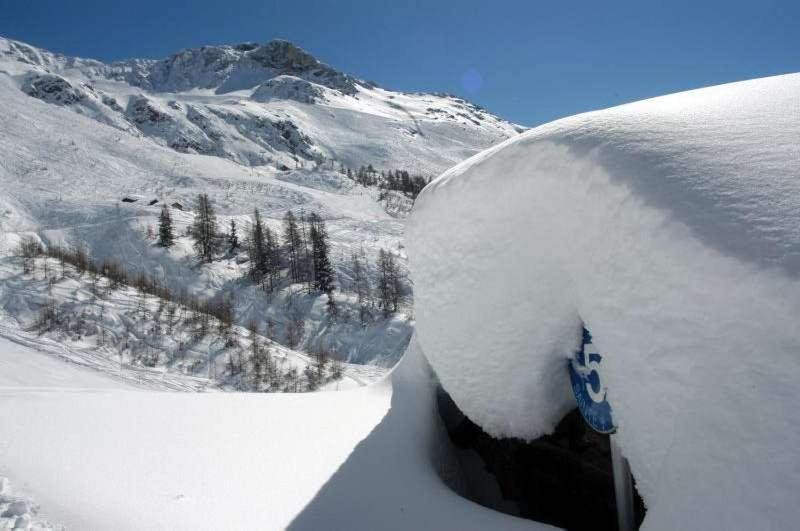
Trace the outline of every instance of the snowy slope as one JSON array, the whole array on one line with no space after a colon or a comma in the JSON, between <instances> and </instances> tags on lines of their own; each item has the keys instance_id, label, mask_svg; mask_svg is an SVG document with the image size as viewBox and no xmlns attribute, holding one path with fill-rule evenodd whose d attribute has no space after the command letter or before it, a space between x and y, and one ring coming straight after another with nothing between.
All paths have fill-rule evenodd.
<instances>
[{"instance_id":1,"label":"snowy slope","mask_svg":"<svg viewBox=\"0 0 800 531\"><path fill-rule=\"evenodd\" d=\"M361 250L373 265L380 248L393 252L405 269L401 240L410 199L393 195L379 203L379 190L360 186L339 171L370 164L379 169L403 169L432 176L486 147L517 134L518 128L456 97L391 92L332 69L291 44L281 41L186 50L161 61L133 60L111 64L56 54L18 42L0 38L0 213L0 252L11 253L22 234L34 234L44 242L86 247L95 258L115 257L130 271L145 271L175 289L185 288L207 296L226 295L234 299L238 323L274 321L280 342L284 340L288 312L301 312L307 324L301 349L309 351L325 343L350 362L392 365L402 353L411 334L413 319L409 286L400 313L387 319L379 318L365 328L354 316L355 297L345 292L350 279L349 257ZM190 210L198 193L208 193L224 228L235 219L243 236L254 207L259 209L270 227L279 231L284 213L318 213L327 223L336 275L337 301L346 316L337 322L326 317L325 298L299 295L297 289L283 289L271 301L256 287L241 280L249 266L237 257L221 258L209 265L198 266L185 231L193 217ZM148 227L156 226L160 205L179 202L185 210L173 210L179 237L176 247L166 252L144 238ZM138 203L121 203L124 197L138 198Z\"/></svg>"},{"instance_id":2,"label":"snowy slope","mask_svg":"<svg viewBox=\"0 0 800 531\"><path fill-rule=\"evenodd\" d=\"M442 434L434 418L433 389L426 366L414 348L388 380L374 386L336 393L286 394L196 394L130 390L113 381L98 381L94 375L72 374L69 382L47 376L50 361L45 354L21 350L0 338L0 358L17 376L0 370L0 420L12 430L2 430L3 465L0 471L41 505L40 517L73 529L364 529L514 529L543 530L551 527L497 513L461 498L443 483L436 470L446 465ZM22 376L34 385L19 385Z\"/></svg>"},{"instance_id":3,"label":"snowy slope","mask_svg":"<svg viewBox=\"0 0 800 531\"><path fill-rule=\"evenodd\" d=\"M463 412L492 434L533 438L549 431L573 404L565 363L580 341L581 320L589 328L603 360L609 399L619 426L618 440L629 461L648 510L643 529L795 529L800 488L800 411L794 405L800 398L800 281L800 74L794 74L731 84L662 97L556 121L528 132L451 169L425 190L415 205L406 237L415 287L418 336L422 347L444 385Z\"/></svg>"},{"instance_id":4,"label":"snowy slope","mask_svg":"<svg viewBox=\"0 0 800 531\"><path fill-rule=\"evenodd\" d=\"M228 342L217 333L211 332L199 339L190 318L179 308L170 316L164 305L152 296L143 302L135 289L127 287L106 290L107 283L99 281L93 289L91 279L69 267L62 278L57 261L50 259L51 276L34 278L21 273L15 259L0 258L0 336L25 346L49 353L68 363L61 378L66 382L72 377L69 365L84 367L134 386L174 391L259 390L259 385L253 386L252 373L230 370L230 361L243 360L246 367L251 354L252 335L241 327L233 326L230 335L235 341ZM276 385L271 391L306 391L303 376L305 368L315 364L310 355L290 349L259 335L257 341L268 350L277 370L282 374L294 370L299 377L295 384ZM325 378L315 390L340 390L367 385L383 377L387 370L373 365L336 363L342 378ZM39 309L52 304L63 319L70 318L69 326L44 328L38 324ZM3 359L6 354L0 349L0 366L7 365L6 370L23 384L33 371L22 368L20 375L13 374L19 358ZM149 363L142 363L141 352L157 353L156 359ZM45 371L54 374L57 363ZM43 259L39 259L39 270L44 270ZM160 330L153 334L156 323Z\"/></svg>"}]
</instances>

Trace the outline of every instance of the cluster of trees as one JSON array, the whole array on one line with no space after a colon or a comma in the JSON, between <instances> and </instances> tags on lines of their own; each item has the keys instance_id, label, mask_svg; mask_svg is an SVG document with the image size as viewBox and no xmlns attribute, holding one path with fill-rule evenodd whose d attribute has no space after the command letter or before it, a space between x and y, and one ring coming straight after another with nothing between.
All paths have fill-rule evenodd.
<instances>
[{"instance_id":1,"label":"cluster of trees","mask_svg":"<svg viewBox=\"0 0 800 531\"><path fill-rule=\"evenodd\" d=\"M432 178L421 175L411 175L408 171L402 170L395 170L393 173L391 170L386 173L385 180L385 188L389 190L394 190L402 192L412 198L416 198L425 186L431 182Z\"/></svg>"},{"instance_id":2,"label":"cluster of trees","mask_svg":"<svg viewBox=\"0 0 800 531\"><path fill-rule=\"evenodd\" d=\"M398 311L401 299L405 288L404 277L394 254L384 249L380 249L375 267L376 272L374 283L369 273L371 266L363 250L352 254L351 259L351 276L350 291L356 295L359 308L359 316L362 323L366 323L371 319L372 311L376 309L381 311L385 317Z\"/></svg>"},{"instance_id":3,"label":"cluster of trees","mask_svg":"<svg viewBox=\"0 0 800 531\"><path fill-rule=\"evenodd\" d=\"M243 382L251 390L271 392L279 391L292 392L316 390L325 383L342 378L344 367L341 361L335 359L329 351L323 347L319 347L312 355L312 363L305 366L301 374L297 367L287 363L286 359L275 355L269 341L263 342L258 334L257 324L252 320L247 327L250 333L251 341L249 359L244 358L241 354L229 357L228 366L231 374L241 374L245 377Z\"/></svg>"},{"instance_id":4,"label":"cluster of trees","mask_svg":"<svg viewBox=\"0 0 800 531\"><path fill-rule=\"evenodd\" d=\"M334 287L334 270L330 256L330 241L325 223L316 212L298 217L289 210L284 216L280 233L268 227L257 208L253 213L245 243L249 256L249 277L270 293L278 287L284 272L292 284L304 283L310 292L326 293L329 297L329 309L333 314L337 311L333 296ZM353 255L352 271L355 278L353 291L358 297L362 312L377 306L387 315L397 311L403 290L404 281L394 254L381 249L376 266L377 280L373 290L369 276L369 265L363 253ZM214 208L206 194L200 194L197 199L194 221L189 230L199 259L204 262L211 262L224 243L228 252L236 252L240 247L237 223L231 219L228 234L220 234ZM164 206L159 217L158 244L169 248L174 242L173 224L168 208ZM414 181L406 171L388 172L391 182L402 188L407 182L412 188L425 185L421 182ZM375 170L368 166L359 169L359 176L375 174Z\"/></svg>"},{"instance_id":5,"label":"cluster of trees","mask_svg":"<svg viewBox=\"0 0 800 531\"><path fill-rule=\"evenodd\" d=\"M292 283L306 283L309 290L328 294L331 301L334 288L334 273L329 254L330 245L327 231L324 221L314 212L308 217L302 214L299 219L289 210L284 217L281 238L261 221L260 212L256 209L253 215L250 233L248 237L248 249L250 257L250 276L261 283L268 292L273 291L284 270Z\"/></svg>"},{"instance_id":6,"label":"cluster of trees","mask_svg":"<svg viewBox=\"0 0 800 531\"><path fill-rule=\"evenodd\" d=\"M268 293L273 291L280 277L281 265L282 258L279 243L273 231L263 223L259 211L255 208L253 216L248 242L250 262L250 269L249 274L253 281L260 283Z\"/></svg>"},{"instance_id":7,"label":"cluster of trees","mask_svg":"<svg viewBox=\"0 0 800 531\"><path fill-rule=\"evenodd\" d=\"M223 235L219 234L216 215L212 204L207 194L198 194L195 207L195 216L192 224L189 228L189 233L194 241L194 247L201 262L211 262L222 246ZM169 248L175 243L175 237L172 218L168 206L163 204L159 217L159 222L157 238L157 244L162 247ZM239 246L235 223L233 222L227 239L230 245L235 248Z\"/></svg>"},{"instance_id":8,"label":"cluster of trees","mask_svg":"<svg viewBox=\"0 0 800 531\"><path fill-rule=\"evenodd\" d=\"M431 182L431 178L418 174L412 174L405 170L400 169L384 171L378 171L371 164L359 167L355 172L351 168L340 167L340 171L356 182L366 187L378 187L385 190L392 190L402 192L414 200L424 187Z\"/></svg>"},{"instance_id":9,"label":"cluster of trees","mask_svg":"<svg viewBox=\"0 0 800 531\"><path fill-rule=\"evenodd\" d=\"M259 211L255 208L246 239L246 244L250 260L249 277L271 293L277 287L283 271L287 270L292 283L307 283L309 291L316 291L330 295L334 289L334 272L330 257L330 247L328 233L324 222L317 213L312 213L307 217L303 214L298 218L289 210L284 217L282 234L277 234L263 220ZM194 220L189 230L199 259L203 262L211 262L224 244L229 252L234 252L240 248L238 230L235 220L231 220L228 234L220 234L213 206L206 193L197 197ZM170 211L164 206L159 217L158 246L169 247L174 244L174 232Z\"/></svg>"},{"instance_id":10,"label":"cluster of trees","mask_svg":"<svg viewBox=\"0 0 800 531\"><path fill-rule=\"evenodd\" d=\"M49 280L60 274L47 259L58 259L63 278L69 268L80 276L90 275L92 290L99 296L99 286L105 285L106 292L131 286L139 292L138 302L130 314L147 327L134 334L128 327L133 325L127 320L120 321L124 328L116 331L117 338L108 343L108 334L101 322L92 323L92 317L87 309L77 312L70 308L65 310L51 298L41 308L35 326L41 331L61 330L79 336L97 334L98 345L113 344L122 352L128 352L132 363L153 367L163 360L170 362L186 356L186 345L182 340L177 352L167 352L161 339L165 334L172 335L179 323L190 326L192 343L210 335L209 345L218 344L228 351L226 371L240 389L269 392L299 392L316 390L319 386L342 377L344 366L329 350L321 346L311 355L313 361L301 372L283 357L274 355L271 338L275 333L271 322L267 328L267 339L260 335L255 321L248 324L250 340L249 355L241 346L239 330L234 325L234 310L231 301L225 298L210 299L197 297L183 290L176 293L141 272L131 274L113 260L94 261L84 249L70 249L55 245L45 248L33 237L21 240L17 253L22 259L26 274L36 274L39 267ZM207 360L197 360L190 370L196 372L198 363L202 367ZM147 296L157 297L153 305L147 303ZM102 321L102 304L101 315L96 321ZM212 377L210 365L207 373Z\"/></svg>"}]
</instances>

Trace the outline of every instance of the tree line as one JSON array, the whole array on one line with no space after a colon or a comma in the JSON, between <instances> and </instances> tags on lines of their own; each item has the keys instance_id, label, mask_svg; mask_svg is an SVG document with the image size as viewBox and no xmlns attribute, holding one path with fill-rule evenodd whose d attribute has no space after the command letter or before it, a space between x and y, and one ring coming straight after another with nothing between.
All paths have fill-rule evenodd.
<instances>
[{"instance_id":1,"label":"tree line","mask_svg":"<svg viewBox=\"0 0 800 531\"><path fill-rule=\"evenodd\" d=\"M330 254L330 240L325 222L315 211L307 216L302 212L298 217L291 211L285 212L280 230L274 230L265 223L258 209L254 209L244 242L249 258L248 278L270 294L280 286L283 277L293 284L304 284L309 293L325 293L328 297L328 311L335 315L338 311L333 297L335 274ZM404 280L395 256L388 251L381 249L375 269L377 278L373 287L368 274L369 265L365 255L353 256L353 271L357 278L351 291L357 295L363 323L370 309L379 308L386 316L398 310L404 287ZM230 221L228 232L221 234L213 206L206 193L197 197L194 219L189 229L198 258L202 262L211 262L220 252L233 253L240 251L239 229L234 219ZM174 229L169 209L164 206L159 217L158 246L169 247L174 244Z\"/></svg>"},{"instance_id":2,"label":"tree line","mask_svg":"<svg viewBox=\"0 0 800 531\"><path fill-rule=\"evenodd\" d=\"M406 170L399 169L378 171L370 164L360 167L355 171L348 167L340 166L340 172L344 174L352 180L366 187L377 187L383 190L392 190L402 192L414 200L425 186L431 182L432 178L419 174L412 174Z\"/></svg>"}]
</instances>

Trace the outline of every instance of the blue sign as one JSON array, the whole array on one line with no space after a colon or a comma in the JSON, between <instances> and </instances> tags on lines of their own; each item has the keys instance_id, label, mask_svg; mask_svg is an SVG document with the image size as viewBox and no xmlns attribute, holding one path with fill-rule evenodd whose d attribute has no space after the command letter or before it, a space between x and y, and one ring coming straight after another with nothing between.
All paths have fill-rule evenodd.
<instances>
[{"instance_id":1,"label":"blue sign","mask_svg":"<svg viewBox=\"0 0 800 531\"><path fill-rule=\"evenodd\" d=\"M582 347L575 353L573 360L568 360L568 365L572 389L582 416L592 429L598 432L606 434L615 432L615 428L612 417L611 407L606 398L606 388L602 379L600 369L602 358L592 343L592 336L584 326L583 331Z\"/></svg>"}]
</instances>

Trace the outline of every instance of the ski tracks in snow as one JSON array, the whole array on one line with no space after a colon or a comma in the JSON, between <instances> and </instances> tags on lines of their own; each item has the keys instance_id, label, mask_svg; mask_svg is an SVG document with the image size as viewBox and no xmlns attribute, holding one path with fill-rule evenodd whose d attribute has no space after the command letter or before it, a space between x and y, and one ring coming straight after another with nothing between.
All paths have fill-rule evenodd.
<instances>
[{"instance_id":1,"label":"ski tracks in snow","mask_svg":"<svg viewBox=\"0 0 800 531\"><path fill-rule=\"evenodd\" d=\"M18 328L0 322L0 336L10 341L56 357L61 360L78 366L99 372L110 377L145 389L171 391L194 392L209 390L212 383L209 379L141 367L136 367L120 363L103 354L99 353L93 348L77 348L64 345L46 337L41 337L26 333Z\"/></svg>"}]
</instances>

